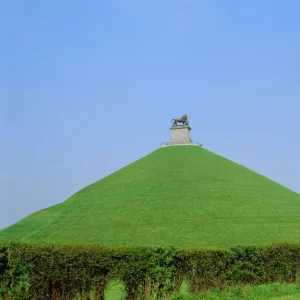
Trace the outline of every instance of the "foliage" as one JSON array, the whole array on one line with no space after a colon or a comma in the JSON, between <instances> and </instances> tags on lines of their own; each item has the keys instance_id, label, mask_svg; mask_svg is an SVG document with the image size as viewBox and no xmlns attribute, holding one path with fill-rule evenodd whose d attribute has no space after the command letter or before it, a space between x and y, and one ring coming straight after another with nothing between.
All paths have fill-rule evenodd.
<instances>
[{"instance_id":1,"label":"foliage","mask_svg":"<svg viewBox=\"0 0 300 300\"><path fill-rule=\"evenodd\" d=\"M265 280L263 280L264 270L264 253L263 248L259 248L252 246L250 247L236 247L231 249L232 253L231 258L231 267L227 274L230 284L242 283L243 284L259 284Z\"/></svg>"},{"instance_id":2,"label":"foliage","mask_svg":"<svg viewBox=\"0 0 300 300\"><path fill-rule=\"evenodd\" d=\"M74 245L9 243L0 247L0 299L76 299L104 299L106 286L112 281L118 281L124 283L126 299L132 300L152 298L159 299L176 294L180 289L182 282L187 281L189 286L189 292L193 294L218 288L222 290L230 286L236 286L249 284L254 285L273 282L296 282L299 275L300 265L300 245L294 244L280 244L261 247L237 247L230 249L178 249L171 247L164 248L138 247L107 247L92 245Z\"/></svg>"},{"instance_id":3,"label":"foliage","mask_svg":"<svg viewBox=\"0 0 300 300\"><path fill-rule=\"evenodd\" d=\"M17 247L5 247L1 246L0 249L0 295L1 299L14 299L25 300L30 299L29 286L29 276L32 265L31 263L24 263L21 252L20 251L21 249Z\"/></svg>"},{"instance_id":4,"label":"foliage","mask_svg":"<svg viewBox=\"0 0 300 300\"><path fill-rule=\"evenodd\" d=\"M183 250L179 253L176 261L177 265L177 269L182 272L181 277L181 281L183 281L185 275L189 283L189 291L194 294L196 294L204 290L208 290L215 287L222 287L226 286L227 279L226 273L230 267L230 259L232 255L231 251L225 250L209 250L202 249L200 250Z\"/></svg>"}]
</instances>

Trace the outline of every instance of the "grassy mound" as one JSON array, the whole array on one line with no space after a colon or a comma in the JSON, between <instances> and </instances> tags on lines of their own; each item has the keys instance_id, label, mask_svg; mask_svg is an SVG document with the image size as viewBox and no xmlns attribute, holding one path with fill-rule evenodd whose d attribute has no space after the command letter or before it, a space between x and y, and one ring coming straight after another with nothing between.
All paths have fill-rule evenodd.
<instances>
[{"instance_id":1,"label":"grassy mound","mask_svg":"<svg viewBox=\"0 0 300 300\"><path fill-rule=\"evenodd\" d=\"M277 242L292 242L300 240L300 195L244 167L200 147L192 146L174 146L161 148L112 174L82 189L61 204L39 211L0 232L0 239L14 239L33 242L94 243L109 245L128 245L159 246L172 245L182 247L230 246L237 245L263 244Z\"/></svg>"}]
</instances>

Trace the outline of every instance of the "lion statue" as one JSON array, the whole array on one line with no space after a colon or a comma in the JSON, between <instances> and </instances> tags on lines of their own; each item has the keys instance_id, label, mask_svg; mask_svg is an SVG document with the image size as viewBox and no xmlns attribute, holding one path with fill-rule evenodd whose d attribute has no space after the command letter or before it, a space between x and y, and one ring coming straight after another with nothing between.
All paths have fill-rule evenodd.
<instances>
[{"instance_id":1,"label":"lion statue","mask_svg":"<svg viewBox=\"0 0 300 300\"><path fill-rule=\"evenodd\" d=\"M181 118L176 118L171 120L171 121L174 125L178 125L178 123L182 123L182 125L187 125L189 124L187 118L187 114L183 114Z\"/></svg>"}]
</instances>

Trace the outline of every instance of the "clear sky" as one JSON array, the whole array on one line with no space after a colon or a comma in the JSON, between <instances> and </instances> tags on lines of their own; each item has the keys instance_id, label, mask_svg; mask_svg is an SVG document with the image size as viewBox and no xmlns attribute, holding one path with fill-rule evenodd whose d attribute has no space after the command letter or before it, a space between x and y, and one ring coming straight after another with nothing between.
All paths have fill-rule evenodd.
<instances>
[{"instance_id":1,"label":"clear sky","mask_svg":"<svg viewBox=\"0 0 300 300\"><path fill-rule=\"evenodd\" d=\"M17 1L5 0L0 3L0 228L4 228L35 211L62 202L78 190L158 148L162 142L168 141L171 119L187 112L192 127L191 136L193 140L204 144L205 148L242 164L300 193L300 18L300 1L296 0L225 0L91 0L79 1L73 0Z\"/></svg>"}]
</instances>

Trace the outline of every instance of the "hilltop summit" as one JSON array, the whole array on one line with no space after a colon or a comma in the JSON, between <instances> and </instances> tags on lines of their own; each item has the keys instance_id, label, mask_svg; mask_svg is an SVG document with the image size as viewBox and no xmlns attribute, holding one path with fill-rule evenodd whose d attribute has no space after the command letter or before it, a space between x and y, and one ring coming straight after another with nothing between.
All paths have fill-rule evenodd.
<instances>
[{"instance_id":1,"label":"hilltop summit","mask_svg":"<svg viewBox=\"0 0 300 300\"><path fill-rule=\"evenodd\" d=\"M225 246L259 244L278 242L291 242L299 240L300 224L299 218L300 206L300 198L298 194L242 166L203 148L191 145L174 145L160 148L146 156L79 191L62 203L34 213L0 232L0 239L36 242L82 243L110 245L130 245L159 246L172 245L180 247Z\"/></svg>"}]
</instances>

